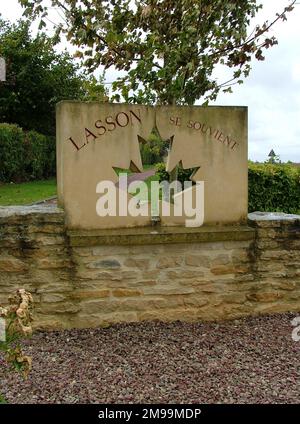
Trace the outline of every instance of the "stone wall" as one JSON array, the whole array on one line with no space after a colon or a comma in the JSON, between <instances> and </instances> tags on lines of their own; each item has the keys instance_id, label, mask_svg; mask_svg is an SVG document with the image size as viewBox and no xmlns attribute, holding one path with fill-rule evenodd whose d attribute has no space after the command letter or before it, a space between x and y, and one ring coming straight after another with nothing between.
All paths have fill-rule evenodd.
<instances>
[{"instance_id":1,"label":"stone wall","mask_svg":"<svg viewBox=\"0 0 300 424\"><path fill-rule=\"evenodd\" d=\"M63 328L105 326L111 323L158 319L165 320L213 320L234 318L261 313L292 311L300 311L300 216L291 216L279 214L249 214L249 227L202 227L198 229L172 228L147 228L85 232L66 231L64 225L64 212L50 205L45 206L0 208L0 303L6 304L8 295L18 288L25 288L33 293L35 302L35 326L41 328Z\"/></svg>"}]
</instances>

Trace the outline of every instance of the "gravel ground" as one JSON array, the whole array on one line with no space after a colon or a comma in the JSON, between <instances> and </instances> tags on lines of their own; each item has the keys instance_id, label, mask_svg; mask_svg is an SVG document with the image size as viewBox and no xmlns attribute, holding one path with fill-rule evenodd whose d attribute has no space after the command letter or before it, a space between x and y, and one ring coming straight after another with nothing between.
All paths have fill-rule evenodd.
<instances>
[{"instance_id":1,"label":"gravel ground","mask_svg":"<svg viewBox=\"0 0 300 424\"><path fill-rule=\"evenodd\" d=\"M300 342L293 341L291 337L292 330L291 321L295 314L283 314L258 317L219 323L202 323L190 324L178 322L168 324L157 322L118 325L105 329L76 330L57 332L37 332L31 340L26 343L26 350L33 358L33 369L27 381L15 374L4 377L4 365L0 358L0 391L10 403L229 403L299 403L300 397L299 375L300 371Z\"/></svg>"}]
</instances>

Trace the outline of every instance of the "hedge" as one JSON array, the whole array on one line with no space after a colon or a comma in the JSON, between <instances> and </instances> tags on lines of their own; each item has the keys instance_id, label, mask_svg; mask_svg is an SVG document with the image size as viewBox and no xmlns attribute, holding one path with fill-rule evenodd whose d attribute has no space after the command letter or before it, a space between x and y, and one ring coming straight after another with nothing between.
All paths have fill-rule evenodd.
<instances>
[{"instance_id":1,"label":"hedge","mask_svg":"<svg viewBox=\"0 0 300 424\"><path fill-rule=\"evenodd\" d=\"M33 131L26 132L16 125L8 124L0 124L0 182L19 182L47 178L55 175L56 168L55 138L43 135ZM257 164L249 162L248 176L249 180L249 212L256 211L279 211L289 213L300 213L300 169L290 164ZM156 165L159 181L169 180L169 174L165 171L165 163L160 163ZM178 179L182 184L191 177L192 170L178 168ZM153 146L151 161L155 155L160 156L163 152L165 146L159 144L153 135Z\"/></svg>"},{"instance_id":2,"label":"hedge","mask_svg":"<svg viewBox=\"0 0 300 424\"><path fill-rule=\"evenodd\" d=\"M249 163L248 175L249 183L249 212L258 211L264 211L292 213L299 213L300 209L300 168L290 164L259 164Z\"/></svg>"},{"instance_id":3,"label":"hedge","mask_svg":"<svg viewBox=\"0 0 300 424\"><path fill-rule=\"evenodd\" d=\"M295 213L300 213L300 168L290 164L255 164L250 161L248 169L249 197L249 212L257 211ZM159 181L168 180L170 175L166 172L164 163L156 164L157 173ZM178 180L183 184L184 180L188 180L193 170L183 170L179 168L178 173Z\"/></svg>"},{"instance_id":4,"label":"hedge","mask_svg":"<svg viewBox=\"0 0 300 424\"><path fill-rule=\"evenodd\" d=\"M18 174L22 180L24 171L23 169L25 152L24 135L21 128L17 126L8 124L0 124L0 181L5 182L9 182L15 179Z\"/></svg>"},{"instance_id":5,"label":"hedge","mask_svg":"<svg viewBox=\"0 0 300 424\"><path fill-rule=\"evenodd\" d=\"M0 182L19 182L47 178L55 175L56 169L55 137L45 136L34 131L24 132L21 128L16 125L10 124L0 124Z\"/></svg>"}]
</instances>

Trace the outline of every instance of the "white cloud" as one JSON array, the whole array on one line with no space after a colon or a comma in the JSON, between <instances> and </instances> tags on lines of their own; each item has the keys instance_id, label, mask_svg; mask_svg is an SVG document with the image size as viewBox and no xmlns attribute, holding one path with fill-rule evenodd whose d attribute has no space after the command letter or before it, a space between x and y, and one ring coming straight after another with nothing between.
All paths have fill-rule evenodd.
<instances>
[{"instance_id":1,"label":"white cloud","mask_svg":"<svg viewBox=\"0 0 300 424\"><path fill-rule=\"evenodd\" d=\"M249 109L249 159L264 161L272 147L283 161L291 160L300 163L300 74L299 65L300 43L300 4L288 16L288 22L279 22L272 30L272 34L278 38L279 44L266 53L266 60L262 62L253 62L253 68L249 77L242 86L238 86L232 94L221 94L216 103L222 105L247 105ZM264 8L258 21L261 22L272 17L286 5L288 1L278 0L268 1L264 0Z\"/></svg>"},{"instance_id":2,"label":"white cloud","mask_svg":"<svg viewBox=\"0 0 300 424\"><path fill-rule=\"evenodd\" d=\"M11 20L9 21L14 22L19 19L22 15L22 8L18 2L18 0L1 0L0 9L0 13L4 19Z\"/></svg>"},{"instance_id":3,"label":"white cloud","mask_svg":"<svg viewBox=\"0 0 300 424\"><path fill-rule=\"evenodd\" d=\"M295 63L292 68L292 77L294 81L295 82L300 84L300 63Z\"/></svg>"}]
</instances>

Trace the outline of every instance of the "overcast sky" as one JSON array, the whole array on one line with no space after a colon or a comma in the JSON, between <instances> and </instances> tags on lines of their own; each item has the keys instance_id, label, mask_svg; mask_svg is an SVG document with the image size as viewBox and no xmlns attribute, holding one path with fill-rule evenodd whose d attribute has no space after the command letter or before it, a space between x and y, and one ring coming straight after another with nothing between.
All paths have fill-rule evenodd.
<instances>
[{"instance_id":1,"label":"overcast sky","mask_svg":"<svg viewBox=\"0 0 300 424\"><path fill-rule=\"evenodd\" d=\"M293 12L288 14L288 21L284 23L279 23L272 31L271 35L275 35L279 39L279 44L268 51L264 62L253 62L253 69L249 77L242 86L237 86L233 94L221 94L215 104L222 105L236 105L249 106L249 159L263 161L267 158L269 151L273 148L282 161L290 160L300 163L300 4L295 7ZM260 23L267 19L275 17L276 12L280 11L290 2L286 0L260 0L265 7L254 23ZM21 17L23 11L16 0L0 0L0 12L4 18L14 21ZM116 74L112 71L106 74L107 81L112 81Z\"/></svg>"}]
</instances>

